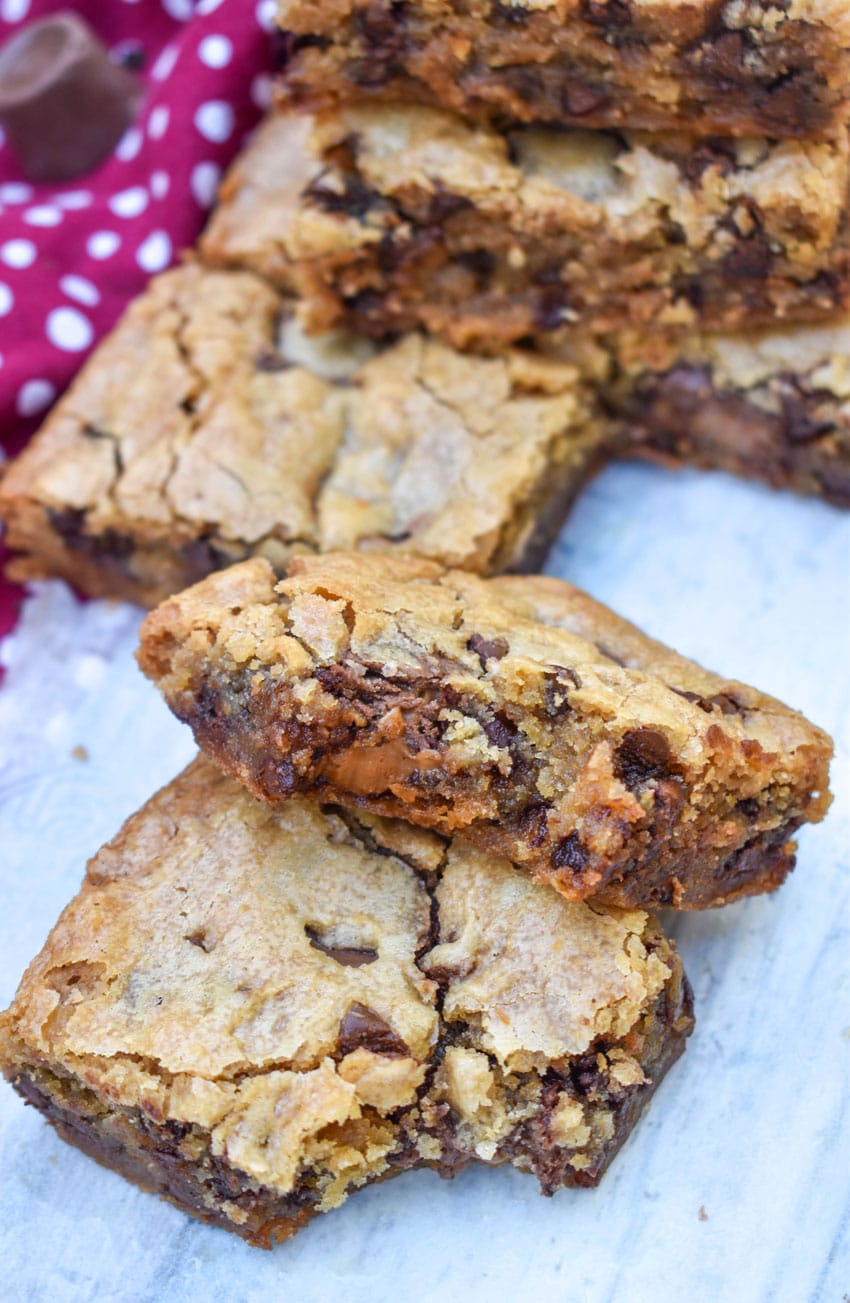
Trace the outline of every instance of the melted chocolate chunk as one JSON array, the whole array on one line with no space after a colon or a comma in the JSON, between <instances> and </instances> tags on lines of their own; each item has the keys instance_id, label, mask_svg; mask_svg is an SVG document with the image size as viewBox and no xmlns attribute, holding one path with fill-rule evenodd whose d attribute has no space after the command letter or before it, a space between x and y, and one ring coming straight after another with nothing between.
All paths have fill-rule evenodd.
<instances>
[{"instance_id":1,"label":"melted chocolate chunk","mask_svg":"<svg viewBox=\"0 0 850 1303\"><path fill-rule=\"evenodd\" d=\"M559 869L568 869L578 875L586 866L590 858L590 853L581 840L578 833L574 831L557 843L552 852L551 861L554 868Z\"/></svg>"},{"instance_id":2,"label":"melted chocolate chunk","mask_svg":"<svg viewBox=\"0 0 850 1303\"><path fill-rule=\"evenodd\" d=\"M615 753L614 769L617 776L630 790L641 786L651 779L664 777L671 754L669 743L664 734L657 730L649 728L639 728L626 731Z\"/></svg>"},{"instance_id":3,"label":"melted chocolate chunk","mask_svg":"<svg viewBox=\"0 0 850 1303\"><path fill-rule=\"evenodd\" d=\"M329 956L342 966L349 967L360 967L375 962L378 957L377 951L371 947L345 947L335 946L325 941L317 928L307 925L305 932L313 948Z\"/></svg>"},{"instance_id":4,"label":"melted chocolate chunk","mask_svg":"<svg viewBox=\"0 0 850 1303\"><path fill-rule=\"evenodd\" d=\"M502 715L498 715L491 721L487 721L482 724L485 733L492 744L500 748L509 748L516 738L518 730L511 722Z\"/></svg>"},{"instance_id":5,"label":"melted chocolate chunk","mask_svg":"<svg viewBox=\"0 0 850 1303\"><path fill-rule=\"evenodd\" d=\"M685 699L691 702L710 715L717 708L725 715L745 714L747 709L730 694L718 693L709 698L688 690L673 688L672 690Z\"/></svg>"},{"instance_id":6,"label":"melted chocolate chunk","mask_svg":"<svg viewBox=\"0 0 850 1303\"><path fill-rule=\"evenodd\" d=\"M354 1002L340 1023L339 1034L339 1047L341 1054L345 1055L361 1047L375 1053L390 1057L408 1056L409 1052L408 1046L382 1017L359 1002Z\"/></svg>"},{"instance_id":7,"label":"melted chocolate chunk","mask_svg":"<svg viewBox=\"0 0 850 1303\"><path fill-rule=\"evenodd\" d=\"M536 848L544 843L547 835L548 819L548 806L542 801L528 804L518 815L518 822L520 833L529 846Z\"/></svg>"},{"instance_id":8,"label":"melted chocolate chunk","mask_svg":"<svg viewBox=\"0 0 850 1303\"><path fill-rule=\"evenodd\" d=\"M503 638L485 639L482 635L474 633L467 642L467 649L477 654L480 660L482 668L486 668L486 662L490 659L500 660L509 652L509 643Z\"/></svg>"},{"instance_id":9,"label":"melted chocolate chunk","mask_svg":"<svg viewBox=\"0 0 850 1303\"><path fill-rule=\"evenodd\" d=\"M772 264L773 256L768 238L761 226L757 226L753 233L746 239L737 244L723 259L723 268L725 276L761 279L767 278Z\"/></svg>"},{"instance_id":10,"label":"melted chocolate chunk","mask_svg":"<svg viewBox=\"0 0 850 1303\"><path fill-rule=\"evenodd\" d=\"M617 28L627 27L632 20L629 5L622 0L588 0L584 0L581 9L582 18L587 22L595 26Z\"/></svg>"},{"instance_id":11,"label":"melted chocolate chunk","mask_svg":"<svg viewBox=\"0 0 850 1303\"><path fill-rule=\"evenodd\" d=\"M203 929L196 929L195 931L185 936L184 939L191 944L202 950L206 953L210 953L214 948L214 944L207 936Z\"/></svg>"}]
</instances>

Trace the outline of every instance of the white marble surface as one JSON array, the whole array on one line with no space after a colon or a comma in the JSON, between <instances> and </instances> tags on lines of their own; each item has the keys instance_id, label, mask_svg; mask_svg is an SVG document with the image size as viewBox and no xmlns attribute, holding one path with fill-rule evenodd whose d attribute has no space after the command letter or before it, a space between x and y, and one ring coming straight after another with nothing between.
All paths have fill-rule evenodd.
<instances>
[{"instance_id":1,"label":"white marble surface","mask_svg":"<svg viewBox=\"0 0 850 1303\"><path fill-rule=\"evenodd\" d=\"M797 870L781 893L714 913L669 919L696 990L698 1026L689 1048L600 1189L539 1198L533 1179L511 1170L470 1170L452 1184L420 1172L365 1191L270 1254L257 1251L138 1192L67 1147L8 1088L0 1087L0 1298L14 1300L264 1300L271 1298L371 1303L512 1297L590 1303L842 1303L850 1297L850 1118L846 1088L850 1055L850 515L716 476L620 465L609 469L580 500L549 567L572 579L680 650L788 700L831 731L839 744L832 780L837 799L824 825L803 832ZM192 744L133 666L136 611L101 603L79 607L61 584L46 584L28 602L23 626L1 649L9 674L0 694L0 1003L8 1003L21 973L80 880L83 862L156 787L173 775L191 754Z\"/></svg>"}]
</instances>

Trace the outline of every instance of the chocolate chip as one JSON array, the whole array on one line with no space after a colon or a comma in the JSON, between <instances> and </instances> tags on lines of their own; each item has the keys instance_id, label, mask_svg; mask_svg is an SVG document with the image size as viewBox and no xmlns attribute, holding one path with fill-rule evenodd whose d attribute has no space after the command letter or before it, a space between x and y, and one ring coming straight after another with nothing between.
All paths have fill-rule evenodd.
<instances>
[{"instance_id":1,"label":"chocolate chip","mask_svg":"<svg viewBox=\"0 0 850 1303\"><path fill-rule=\"evenodd\" d=\"M615 753L614 760L614 769L618 778L631 789L641 786L649 780L663 776L671 754L669 743L665 735L658 730L649 728L635 728L625 733Z\"/></svg>"},{"instance_id":2,"label":"chocolate chip","mask_svg":"<svg viewBox=\"0 0 850 1303\"><path fill-rule=\"evenodd\" d=\"M386 47L400 42L399 24L401 5L392 4L388 7L381 3L371 3L354 7L351 20L353 29L365 44L371 47Z\"/></svg>"},{"instance_id":3,"label":"chocolate chip","mask_svg":"<svg viewBox=\"0 0 850 1303\"><path fill-rule=\"evenodd\" d=\"M671 688L678 695L691 702L707 713L712 714L717 708L724 715L746 714L746 707L735 699L730 693L720 693L707 697L691 691Z\"/></svg>"},{"instance_id":4,"label":"chocolate chip","mask_svg":"<svg viewBox=\"0 0 850 1303\"><path fill-rule=\"evenodd\" d=\"M544 289L539 293L534 309L534 318L537 328L542 331L555 330L564 324L570 315L568 297L564 289L552 287Z\"/></svg>"},{"instance_id":5,"label":"chocolate chip","mask_svg":"<svg viewBox=\"0 0 850 1303\"><path fill-rule=\"evenodd\" d=\"M209 940L203 929L198 929L191 933L186 935L183 939L207 953L214 949L214 943Z\"/></svg>"},{"instance_id":6,"label":"chocolate chip","mask_svg":"<svg viewBox=\"0 0 850 1303\"><path fill-rule=\"evenodd\" d=\"M581 11L582 18L587 22L595 26L618 28L626 27L631 21L631 14L629 5L622 0L610 0L606 3L602 0L583 0Z\"/></svg>"},{"instance_id":7,"label":"chocolate chip","mask_svg":"<svg viewBox=\"0 0 850 1303\"><path fill-rule=\"evenodd\" d=\"M555 666L551 671L547 671L544 678L544 695L546 715L551 718L556 718L570 712L572 708L569 700L570 692L581 687L581 679L577 672L567 667Z\"/></svg>"},{"instance_id":8,"label":"chocolate chip","mask_svg":"<svg viewBox=\"0 0 850 1303\"><path fill-rule=\"evenodd\" d=\"M816 400L814 395L802 392L794 386L792 381L781 395L781 403L783 423L783 434L788 441L794 443L807 443L833 432L836 428L836 421L829 419L819 419L817 415Z\"/></svg>"},{"instance_id":9,"label":"chocolate chip","mask_svg":"<svg viewBox=\"0 0 850 1303\"><path fill-rule=\"evenodd\" d=\"M691 58L699 65L701 72L718 82L727 82L731 90L739 82L744 74L747 54L747 41L742 31L727 31L720 35L716 35L708 44L695 47Z\"/></svg>"},{"instance_id":10,"label":"chocolate chip","mask_svg":"<svg viewBox=\"0 0 850 1303\"><path fill-rule=\"evenodd\" d=\"M578 875L586 866L590 858L590 853L581 840L577 832L573 831L557 843L552 851L551 862L554 868L561 869L567 869Z\"/></svg>"},{"instance_id":11,"label":"chocolate chip","mask_svg":"<svg viewBox=\"0 0 850 1303\"><path fill-rule=\"evenodd\" d=\"M509 748L512 742L516 739L518 730L509 720L502 716L497 715L493 720L483 723L482 727L490 742L500 748Z\"/></svg>"},{"instance_id":12,"label":"chocolate chip","mask_svg":"<svg viewBox=\"0 0 850 1303\"><path fill-rule=\"evenodd\" d=\"M502 79L509 91L519 99L528 103L533 103L543 96L543 80L539 72L524 66L513 68L508 68L503 71Z\"/></svg>"},{"instance_id":13,"label":"chocolate chip","mask_svg":"<svg viewBox=\"0 0 850 1303\"><path fill-rule=\"evenodd\" d=\"M487 282L492 275L495 264L494 256L490 251L483 249L476 249L457 254L457 261L473 273L479 282Z\"/></svg>"},{"instance_id":14,"label":"chocolate chip","mask_svg":"<svg viewBox=\"0 0 850 1303\"><path fill-rule=\"evenodd\" d=\"M768 238L761 226L757 225L752 234L746 240L740 240L723 259L723 268L725 276L735 278L740 277L756 279L766 278L772 266L773 256Z\"/></svg>"},{"instance_id":15,"label":"chocolate chip","mask_svg":"<svg viewBox=\"0 0 850 1303\"><path fill-rule=\"evenodd\" d=\"M701 181L704 172L711 168L716 168L721 175L726 175L736 168L735 141L721 138L711 137L699 142L692 150L686 162L684 171L687 178L694 185Z\"/></svg>"},{"instance_id":16,"label":"chocolate chip","mask_svg":"<svg viewBox=\"0 0 850 1303\"><path fill-rule=\"evenodd\" d=\"M600 87L595 87L585 83L574 81L563 89L562 98L565 110L570 115L576 117L582 117L599 110L609 103L609 96L606 90Z\"/></svg>"},{"instance_id":17,"label":"chocolate chip","mask_svg":"<svg viewBox=\"0 0 850 1303\"><path fill-rule=\"evenodd\" d=\"M377 951L370 947L344 947L336 946L325 941L317 928L307 925L304 929L312 947L318 951L327 955L344 967L360 967L375 962L378 957Z\"/></svg>"},{"instance_id":18,"label":"chocolate chip","mask_svg":"<svg viewBox=\"0 0 850 1303\"><path fill-rule=\"evenodd\" d=\"M394 60L383 60L373 56L349 60L346 64L344 70L345 77L354 84L367 89L375 89L385 84L395 73L396 69Z\"/></svg>"},{"instance_id":19,"label":"chocolate chip","mask_svg":"<svg viewBox=\"0 0 850 1303\"><path fill-rule=\"evenodd\" d=\"M430 224L441 224L447 219L457 213L474 207L472 201L467 197L449 192L442 188L438 180L435 192L430 200L424 220Z\"/></svg>"},{"instance_id":20,"label":"chocolate chip","mask_svg":"<svg viewBox=\"0 0 850 1303\"><path fill-rule=\"evenodd\" d=\"M342 190L327 183L328 172L324 172L304 189L304 195L322 211L332 214L341 214L361 218L365 216L377 201L375 193L357 177L349 174L342 177Z\"/></svg>"},{"instance_id":21,"label":"chocolate chip","mask_svg":"<svg viewBox=\"0 0 850 1303\"><path fill-rule=\"evenodd\" d=\"M529 10L521 5L503 3L503 0L494 0L490 12L492 21L504 23L513 26L524 26L529 21Z\"/></svg>"},{"instance_id":22,"label":"chocolate chip","mask_svg":"<svg viewBox=\"0 0 850 1303\"><path fill-rule=\"evenodd\" d=\"M482 668L486 668L486 663L488 659L500 660L509 652L509 643L503 638L499 637L491 639L487 639L475 632L466 643L467 649L477 654L480 660Z\"/></svg>"},{"instance_id":23,"label":"chocolate chip","mask_svg":"<svg viewBox=\"0 0 850 1303\"><path fill-rule=\"evenodd\" d=\"M522 837L530 847L535 848L543 844L546 838L548 823L548 806L542 802L535 802L526 806L518 815L518 826Z\"/></svg>"},{"instance_id":24,"label":"chocolate chip","mask_svg":"<svg viewBox=\"0 0 850 1303\"><path fill-rule=\"evenodd\" d=\"M409 1052L408 1046L382 1017L369 1008L357 1002L351 1005L340 1024L339 1031L339 1046L341 1053L345 1055L361 1047L375 1053L390 1057L406 1056Z\"/></svg>"}]
</instances>

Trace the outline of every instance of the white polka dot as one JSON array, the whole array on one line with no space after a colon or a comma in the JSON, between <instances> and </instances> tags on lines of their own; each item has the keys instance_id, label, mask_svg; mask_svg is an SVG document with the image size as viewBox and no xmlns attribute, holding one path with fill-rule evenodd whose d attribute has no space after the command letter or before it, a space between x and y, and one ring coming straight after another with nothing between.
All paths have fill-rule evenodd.
<instances>
[{"instance_id":1,"label":"white polka dot","mask_svg":"<svg viewBox=\"0 0 850 1303\"><path fill-rule=\"evenodd\" d=\"M141 130L136 127L130 127L124 134L115 149L115 156L123 161L129 161L136 157L142 145L143 137Z\"/></svg>"},{"instance_id":2,"label":"white polka dot","mask_svg":"<svg viewBox=\"0 0 850 1303\"><path fill-rule=\"evenodd\" d=\"M148 134L151 139L161 139L168 127L170 116L169 110L166 106L160 105L153 109L149 117L147 130Z\"/></svg>"},{"instance_id":3,"label":"white polka dot","mask_svg":"<svg viewBox=\"0 0 850 1303\"><path fill-rule=\"evenodd\" d=\"M109 231L100 231L92 234L87 241L86 248L90 257L96 260L103 260L112 256L120 246L122 240L116 233Z\"/></svg>"},{"instance_id":4,"label":"white polka dot","mask_svg":"<svg viewBox=\"0 0 850 1303\"><path fill-rule=\"evenodd\" d=\"M163 199L168 193L170 186L170 178L168 173L160 170L151 174L149 183L152 196L158 200Z\"/></svg>"},{"instance_id":5,"label":"white polka dot","mask_svg":"<svg viewBox=\"0 0 850 1303\"><path fill-rule=\"evenodd\" d=\"M250 94L252 101L257 108L264 110L271 104L274 81L270 75L261 72L253 78L250 88Z\"/></svg>"},{"instance_id":6,"label":"white polka dot","mask_svg":"<svg viewBox=\"0 0 850 1303\"><path fill-rule=\"evenodd\" d=\"M19 390L16 401L16 409L19 415L24 418L31 417L45 410L52 402L57 394L55 388L48 380L38 378L26 381Z\"/></svg>"},{"instance_id":7,"label":"white polka dot","mask_svg":"<svg viewBox=\"0 0 850 1303\"><path fill-rule=\"evenodd\" d=\"M6 242L0 247L0 260L10 267L21 269L28 267L34 262L37 256L37 250L35 244L31 241L20 237Z\"/></svg>"},{"instance_id":8,"label":"white polka dot","mask_svg":"<svg viewBox=\"0 0 850 1303\"><path fill-rule=\"evenodd\" d=\"M87 306L96 306L100 301L100 292L92 282L75 274L68 274L60 279L59 286L66 295Z\"/></svg>"},{"instance_id":9,"label":"white polka dot","mask_svg":"<svg viewBox=\"0 0 850 1303\"><path fill-rule=\"evenodd\" d=\"M137 251L136 260L140 267L147 272L158 272L167 266L172 254L172 243L166 232L159 230L153 232L146 238Z\"/></svg>"},{"instance_id":10,"label":"white polka dot","mask_svg":"<svg viewBox=\"0 0 850 1303\"><path fill-rule=\"evenodd\" d=\"M195 11L197 15L207 15L219 8L223 0L198 0Z\"/></svg>"},{"instance_id":11,"label":"white polka dot","mask_svg":"<svg viewBox=\"0 0 850 1303\"><path fill-rule=\"evenodd\" d=\"M8 286L0 281L0 317L7 315L11 310L14 304L14 297Z\"/></svg>"},{"instance_id":12,"label":"white polka dot","mask_svg":"<svg viewBox=\"0 0 850 1303\"><path fill-rule=\"evenodd\" d=\"M275 20L277 7L276 0L259 0L255 12L257 22L265 31L272 31L275 25Z\"/></svg>"},{"instance_id":13,"label":"white polka dot","mask_svg":"<svg viewBox=\"0 0 850 1303\"><path fill-rule=\"evenodd\" d=\"M52 227L62 223L62 213L57 207L50 205L39 205L24 211L23 220L30 225L41 227Z\"/></svg>"},{"instance_id":14,"label":"white polka dot","mask_svg":"<svg viewBox=\"0 0 850 1303\"><path fill-rule=\"evenodd\" d=\"M45 329L47 337L54 346L64 351L77 352L84 350L91 344L94 334L91 324L85 316L74 308L61 307L52 310L47 316Z\"/></svg>"},{"instance_id":15,"label":"white polka dot","mask_svg":"<svg viewBox=\"0 0 850 1303\"><path fill-rule=\"evenodd\" d=\"M207 140L211 142L220 143L228 139L233 129L234 121L234 113L230 103L219 101L207 101L197 109L194 119L195 125L200 134Z\"/></svg>"},{"instance_id":16,"label":"white polka dot","mask_svg":"<svg viewBox=\"0 0 850 1303\"><path fill-rule=\"evenodd\" d=\"M30 6L30 0L0 0L0 18L9 23L18 22L27 16Z\"/></svg>"},{"instance_id":17,"label":"white polka dot","mask_svg":"<svg viewBox=\"0 0 850 1303\"><path fill-rule=\"evenodd\" d=\"M87 207L92 203L93 197L91 193L86 191L73 191L60 194L54 196L54 202L61 208L65 210L81 210Z\"/></svg>"},{"instance_id":18,"label":"white polka dot","mask_svg":"<svg viewBox=\"0 0 850 1303\"><path fill-rule=\"evenodd\" d=\"M117 216L124 218L131 218L137 216L144 211L148 203L148 196L146 190L139 185L113 195L109 202L109 208Z\"/></svg>"},{"instance_id":19,"label":"white polka dot","mask_svg":"<svg viewBox=\"0 0 850 1303\"><path fill-rule=\"evenodd\" d=\"M200 206L205 209L211 206L215 199L221 175L221 169L214 163L210 161L204 161L199 163L193 168L190 179L190 185L193 197Z\"/></svg>"},{"instance_id":20,"label":"white polka dot","mask_svg":"<svg viewBox=\"0 0 850 1303\"><path fill-rule=\"evenodd\" d=\"M153 80L160 81L167 79L174 67L179 54L179 47L175 45L173 46L166 46L157 59L151 71L151 76Z\"/></svg>"},{"instance_id":21,"label":"white polka dot","mask_svg":"<svg viewBox=\"0 0 850 1303\"><path fill-rule=\"evenodd\" d=\"M202 63L211 68L219 69L224 67L230 62L233 51L232 42L224 35L212 34L203 38L198 47L198 54Z\"/></svg>"},{"instance_id":22,"label":"white polka dot","mask_svg":"<svg viewBox=\"0 0 850 1303\"><path fill-rule=\"evenodd\" d=\"M178 21L188 21L192 16L192 0L162 0L163 7L170 16Z\"/></svg>"},{"instance_id":23,"label":"white polka dot","mask_svg":"<svg viewBox=\"0 0 850 1303\"><path fill-rule=\"evenodd\" d=\"M0 202L8 204L16 204L29 202L33 196L33 188L25 183L15 182L10 182L0 185Z\"/></svg>"}]
</instances>

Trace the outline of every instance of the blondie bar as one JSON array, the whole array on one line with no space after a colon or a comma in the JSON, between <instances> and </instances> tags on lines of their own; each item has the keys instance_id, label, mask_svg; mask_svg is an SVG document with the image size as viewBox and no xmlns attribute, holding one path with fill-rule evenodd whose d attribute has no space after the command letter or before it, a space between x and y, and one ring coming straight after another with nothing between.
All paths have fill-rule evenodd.
<instances>
[{"instance_id":1,"label":"blondie bar","mask_svg":"<svg viewBox=\"0 0 850 1303\"><path fill-rule=\"evenodd\" d=\"M453 109L468 117L486 121L571 123L595 127L637 127L740 135L771 134L782 138L823 135L847 121L850 92L850 13L841 0L720 0L462 0L332 0L280 0L279 23L289 33L286 92L291 103L318 109L368 97L404 99Z\"/></svg>"},{"instance_id":2,"label":"blondie bar","mask_svg":"<svg viewBox=\"0 0 850 1303\"><path fill-rule=\"evenodd\" d=\"M302 295L304 317L310 330L344 326L376 337L421 326L458 346L486 349L534 337L545 339L572 330L614 331L630 327L731 329L779 320L817 320L850 303L850 240L847 220L848 134L823 142L696 139L688 136L525 128L506 133L470 125L455 115L415 105L355 106L312 119L272 116L236 165L201 249L214 264L247 266Z\"/></svg>"},{"instance_id":3,"label":"blondie bar","mask_svg":"<svg viewBox=\"0 0 850 1303\"><path fill-rule=\"evenodd\" d=\"M612 351L617 358L616 381L603 389L604 402L624 420L625 439L612 437L612 446L727 470L800 492L819 495L836 506L850 508L850 318L819 326L772 328L735 335L688 334L677 338L647 333L617 340Z\"/></svg>"},{"instance_id":4,"label":"blondie bar","mask_svg":"<svg viewBox=\"0 0 850 1303\"><path fill-rule=\"evenodd\" d=\"M609 904L702 908L777 887L794 864L792 834L804 820L818 821L828 807L829 738L799 714L748 686L709 673L649 638L565 581L540 577L484 579L417 559L330 555L293 560L289 578L279 584L269 563L257 558L213 576L162 605L142 625L140 663L178 717L191 725L200 746L258 795L272 801L298 792L464 836L485 853L503 855L573 900L591 897Z\"/></svg>"},{"instance_id":5,"label":"blondie bar","mask_svg":"<svg viewBox=\"0 0 850 1303\"><path fill-rule=\"evenodd\" d=\"M678 957L652 918L641 911L602 911L567 902L502 861L404 825L295 800L273 807L262 805L201 759L150 801L90 863L82 890L64 912L0 1022L0 1066L22 1096L42 1111L65 1140L195 1216L269 1247L368 1182L424 1165L449 1178L471 1159L512 1163L537 1175L545 1194L565 1185L594 1185L621 1145L692 1028L690 994Z\"/></svg>"},{"instance_id":6,"label":"blondie bar","mask_svg":"<svg viewBox=\"0 0 850 1303\"><path fill-rule=\"evenodd\" d=\"M494 359L467 357L413 334L382 350L354 337L304 337L283 298L251 274L209 271L191 264L157 277L90 361L23 455L7 469L0 486L0 517L6 522L8 546L19 554L8 570L17 579L59 574L90 594L120 596L149 605L233 561L260 553L282 568L293 553L343 548L414 552L485 572L537 566L579 486L604 457L607 431L575 366L512 351Z\"/></svg>"}]
</instances>

